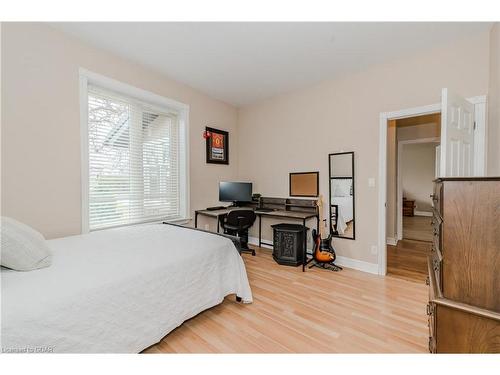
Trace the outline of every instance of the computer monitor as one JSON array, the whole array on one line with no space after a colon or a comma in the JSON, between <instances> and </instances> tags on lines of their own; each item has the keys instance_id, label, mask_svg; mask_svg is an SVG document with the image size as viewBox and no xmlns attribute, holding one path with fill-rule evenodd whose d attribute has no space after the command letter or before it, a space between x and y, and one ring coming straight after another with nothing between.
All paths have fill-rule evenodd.
<instances>
[{"instance_id":1,"label":"computer monitor","mask_svg":"<svg viewBox=\"0 0 500 375\"><path fill-rule=\"evenodd\" d=\"M235 203L242 202L251 202L252 198L252 183L240 182L219 182L219 201L224 202L231 202Z\"/></svg>"}]
</instances>

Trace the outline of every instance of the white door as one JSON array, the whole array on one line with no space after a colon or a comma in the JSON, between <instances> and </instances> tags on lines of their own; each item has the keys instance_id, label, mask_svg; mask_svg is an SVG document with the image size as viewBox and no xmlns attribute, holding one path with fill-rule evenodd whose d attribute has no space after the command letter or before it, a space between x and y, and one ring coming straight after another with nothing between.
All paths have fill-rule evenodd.
<instances>
[{"instance_id":1,"label":"white door","mask_svg":"<svg viewBox=\"0 0 500 375\"><path fill-rule=\"evenodd\" d=\"M450 92L445 87L442 91L441 136L440 177L454 177L469 176L473 175L474 167L474 105L463 98Z\"/></svg>"},{"instance_id":2,"label":"white door","mask_svg":"<svg viewBox=\"0 0 500 375\"><path fill-rule=\"evenodd\" d=\"M441 152L441 148L438 144L435 149L435 176L436 178L440 177L440 160Z\"/></svg>"}]
</instances>

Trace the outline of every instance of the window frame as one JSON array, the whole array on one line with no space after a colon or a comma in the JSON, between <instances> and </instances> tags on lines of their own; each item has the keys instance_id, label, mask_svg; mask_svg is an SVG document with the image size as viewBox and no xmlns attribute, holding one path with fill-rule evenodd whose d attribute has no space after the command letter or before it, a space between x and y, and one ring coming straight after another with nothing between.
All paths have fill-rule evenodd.
<instances>
[{"instance_id":1,"label":"window frame","mask_svg":"<svg viewBox=\"0 0 500 375\"><path fill-rule=\"evenodd\" d=\"M89 156L88 133L88 85L90 84L119 93L119 94L136 99L161 108L171 108L178 112L179 128L179 145L180 151L179 155L180 213L180 218L173 220L169 220L169 222L180 223L187 223L190 219L189 151L189 105L150 92L87 70L79 67L80 121L81 159L81 230L82 234L89 233ZM140 225L145 223L137 224L124 224L119 226ZM154 220L148 222L161 222L165 220Z\"/></svg>"}]
</instances>

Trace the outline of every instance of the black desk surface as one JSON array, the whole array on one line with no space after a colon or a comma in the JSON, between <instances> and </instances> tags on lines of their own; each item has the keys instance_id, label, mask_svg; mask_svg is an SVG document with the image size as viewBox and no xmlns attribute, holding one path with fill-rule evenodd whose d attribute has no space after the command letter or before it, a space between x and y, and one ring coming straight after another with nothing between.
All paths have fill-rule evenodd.
<instances>
[{"instance_id":1,"label":"black desk surface","mask_svg":"<svg viewBox=\"0 0 500 375\"><path fill-rule=\"evenodd\" d=\"M302 219L312 218L317 216L317 213L309 212L296 211L286 210L262 211L255 209L255 212L257 215L274 217L284 217ZM233 210L252 209L248 207L232 207L218 210L197 210L196 213L206 216L215 217L226 214Z\"/></svg>"}]
</instances>

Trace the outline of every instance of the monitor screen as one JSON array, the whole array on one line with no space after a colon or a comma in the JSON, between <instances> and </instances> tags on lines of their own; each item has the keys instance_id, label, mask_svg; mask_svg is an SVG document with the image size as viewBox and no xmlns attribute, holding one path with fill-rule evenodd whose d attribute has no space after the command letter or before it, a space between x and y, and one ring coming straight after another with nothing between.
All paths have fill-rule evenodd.
<instances>
[{"instance_id":1,"label":"monitor screen","mask_svg":"<svg viewBox=\"0 0 500 375\"><path fill-rule=\"evenodd\" d=\"M224 202L250 202L252 199L252 183L238 182L219 182L219 201Z\"/></svg>"}]
</instances>

